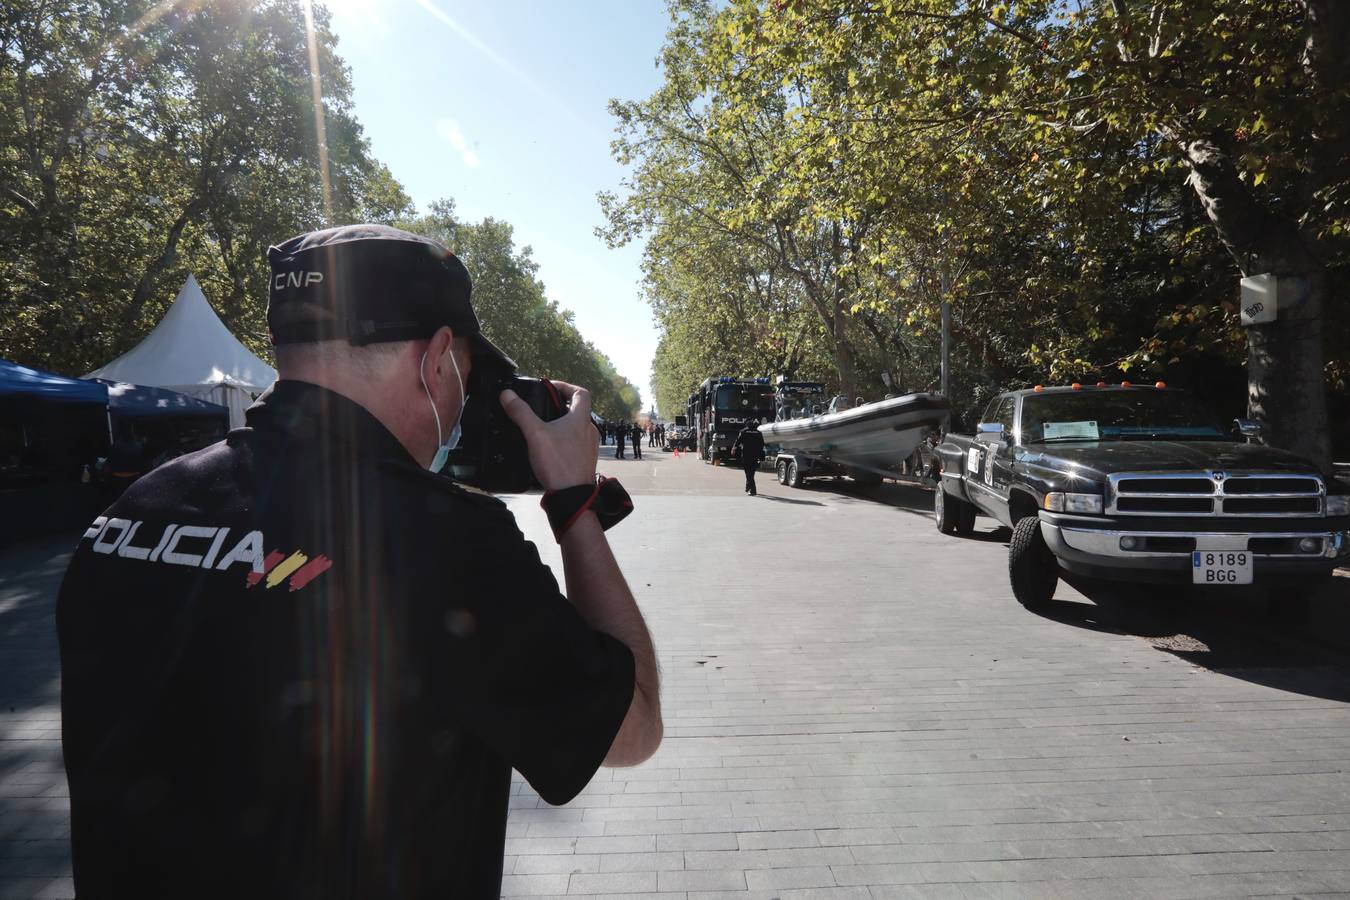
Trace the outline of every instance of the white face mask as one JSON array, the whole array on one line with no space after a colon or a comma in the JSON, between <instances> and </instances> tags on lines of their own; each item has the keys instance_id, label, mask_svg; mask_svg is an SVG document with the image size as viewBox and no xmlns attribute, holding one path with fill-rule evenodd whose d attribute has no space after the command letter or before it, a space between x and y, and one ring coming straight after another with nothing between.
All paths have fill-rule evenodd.
<instances>
[{"instance_id":1,"label":"white face mask","mask_svg":"<svg viewBox=\"0 0 1350 900\"><path fill-rule=\"evenodd\" d=\"M461 427L460 423L467 400L462 379L452 347L449 354L459 387L461 398L457 419L449 434L442 441L442 430L438 412L427 385L424 372L426 357L425 350L419 368L419 377L432 407L437 429L439 447L429 467L430 472L438 473L444 468L449 452L457 446L461 435Z\"/></svg>"}]
</instances>

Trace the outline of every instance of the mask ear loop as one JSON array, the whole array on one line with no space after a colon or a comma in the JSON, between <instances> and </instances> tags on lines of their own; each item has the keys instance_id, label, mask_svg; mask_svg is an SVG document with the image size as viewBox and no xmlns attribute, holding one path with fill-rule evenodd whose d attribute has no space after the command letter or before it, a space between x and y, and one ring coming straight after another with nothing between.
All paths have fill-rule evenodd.
<instances>
[{"instance_id":1,"label":"mask ear loop","mask_svg":"<svg viewBox=\"0 0 1350 900\"><path fill-rule=\"evenodd\" d=\"M436 408L425 379L424 370L427 353L429 351L424 351L419 368L419 377L433 411L438 434L437 441L438 448L442 443L442 430L438 412ZM458 378L458 371L456 365L456 372Z\"/></svg>"},{"instance_id":2,"label":"mask ear loop","mask_svg":"<svg viewBox=\"0 0 1350 900\"><path fill-rule=\"evenodd\" d=\"M455 358L453 343L449 349L450 360L456 375L458 385L461 393L460 418L462 418L463 410L467 403L467 396L463 379Z\"/></svg>"}]
</instances>

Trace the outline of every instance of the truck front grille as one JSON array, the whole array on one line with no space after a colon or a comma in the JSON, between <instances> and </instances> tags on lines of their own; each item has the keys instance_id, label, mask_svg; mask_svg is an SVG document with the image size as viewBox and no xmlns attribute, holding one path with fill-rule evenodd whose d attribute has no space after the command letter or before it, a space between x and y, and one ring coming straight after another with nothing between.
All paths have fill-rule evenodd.
<instances>
[{"instance_id":1,"label":"truck front grille","mask_svg":"<svg viewBox=\"0 0 1350 900\"><path fill-rule=\"evenodd\" d=\"M1106 514L1122 515L1231 516L1292 516L1321 514L1325 487L1321 479L1315 476L1256 473L1191 472L1187 473L1129 473L1109 476L1106 500Z\"/></svg>"}]
</instances>

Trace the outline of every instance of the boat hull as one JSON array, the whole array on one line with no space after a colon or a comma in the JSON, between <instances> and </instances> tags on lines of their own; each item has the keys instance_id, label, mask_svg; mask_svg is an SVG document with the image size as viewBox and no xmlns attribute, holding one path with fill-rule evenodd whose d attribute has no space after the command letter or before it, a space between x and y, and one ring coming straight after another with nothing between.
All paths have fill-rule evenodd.
<instances>
[{"instance_id":1,"label":"boat hull","mask_svg":"<svg viewBox=\"0 0 1350 900\"><path fill-rule=\"evenodd\" d=\"M924 393L906 395L866 404L850 410L776 422L760 426L766 444L777 445L783 450L815 454L841 463L878 468L894 468L910 456L927 433L940 426L949 413L949 404L942 395Z\"/></svg>"}]
</instances>

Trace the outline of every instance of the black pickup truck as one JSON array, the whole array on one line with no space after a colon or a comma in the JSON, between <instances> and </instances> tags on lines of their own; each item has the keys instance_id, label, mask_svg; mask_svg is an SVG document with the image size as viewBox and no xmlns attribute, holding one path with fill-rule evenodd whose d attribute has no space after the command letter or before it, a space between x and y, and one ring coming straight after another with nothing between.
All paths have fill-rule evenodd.
<instances>
[{"instance_id":1,"label":"black pickup truck","mask_svg":"<svg viewBox=\"0 0 1350 900\"><path fill-rule=\"evenodd\" d=\"M1011 528L1009 572L1014 597L1028 609L1046 604L1053 596L1061 570L1091 578L1194 585L1276 584L1286 589L1271 593L1272 604L1293 616L1305 615L1311 590L1350 558L1350 490L1298 455L1240 441L1255 428L1243 421L1230 433L1191 394L1159 386L1075 386L1012 391L993 398L973 436L949 434L937 450L941 478L934 497L937 528L947 534L970 534L978 511Z\"/></svg>"}]
</instances>

